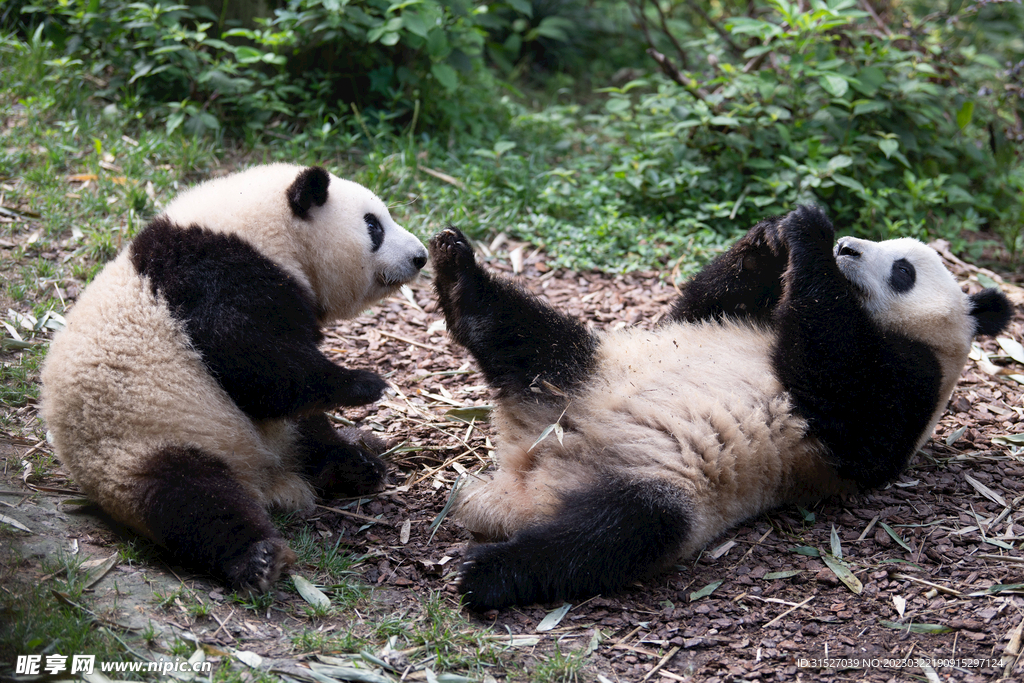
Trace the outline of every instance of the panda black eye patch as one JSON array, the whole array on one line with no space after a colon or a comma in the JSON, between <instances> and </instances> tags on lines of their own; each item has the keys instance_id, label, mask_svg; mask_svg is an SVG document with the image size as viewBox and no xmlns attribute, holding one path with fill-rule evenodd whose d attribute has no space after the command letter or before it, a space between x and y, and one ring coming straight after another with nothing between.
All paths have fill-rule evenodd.
<instances>
[{"instance_id":1,"label":"panda black eye patch","mask_svg":"<svg viewBox=\"0 0 1024 683\"><path fill-rule=\"evenodd\" d=\"M364 215L364 220L367 225L369 235L371 239L372 251L375 252L380 248L384 240L384 230L380 223L378 218L373 213L368 213Z\"/></svg>"},{"instance_id":2,"label":"panda black eye patch","mask_svg":"<svg viewBox=\"0 0 1024 683\"><path fill-rule=\"evenodd\" d=\"M896 293L904 293L912 289L916 281L916 271L912 263L903 257L893 262L889 279L889 285Z\"/></svg>"}]
</instances>

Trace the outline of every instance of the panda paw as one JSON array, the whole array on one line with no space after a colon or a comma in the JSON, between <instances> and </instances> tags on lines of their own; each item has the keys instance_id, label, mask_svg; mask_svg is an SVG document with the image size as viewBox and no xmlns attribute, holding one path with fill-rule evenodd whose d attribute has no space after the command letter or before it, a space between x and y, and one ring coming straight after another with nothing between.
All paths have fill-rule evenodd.
<instances>
[{"instance_id":1,"label":"panda paw","mask_svg":"<svg viewBox=\"0 0 1024 683\"><path fill-rule=\"evenodd\" d=\"M484 543L471 548L459 570L458 590L463 596L463 604L469 609L476 612L483 612L494 609L500 609L518 604L532 604L543 599L535 585L539 579L531 576L529 572L517 571L516 557L508 552L507 543Z\"/></svg>"},{"instance_id":2,"label":"panda paw","mask_svg":"<svg viewBox=\"0 0 1024 683\"><path fill-rule=\"evenodd\" d=\"M333 406L358 406L373 403L380 399L388 385L386 381L374 372L362 370L343 369L342 379L336 387L332 400Z\"/></svg>"},{"instance_id":3,"label":"panda paw","mask_svg":"<svg viewBox=\"0 0 1024 683\"><path fill-rule=\"evenodd\" d=\"M468 240L462 232L453 226L449 226L435 235L429 242L429 251L436 275L440 277L457 277L457 273L471 267L476 263L472 248Z\"/></svg>"},{"instance_id":4,"label":"panda paw","mask_svg":"<svg viewBox=\"0 0 1024 683\"><path fill-rule=\"evenodd\" d=\"M296 561L296 555L282 538L268 538L252 544L228 569L227 574L229 586L238 593L244 596L251 596L266 593L278 580L282 572Z\"/></svg>"},{"instance_id":5,"label":"panda paw","mask_svg":"<svg viewBox=\"0 0 1024 683\"><path fill-rule=\"evenodd\" d=\"M387 449L384 441L367 431L351 428L339 431L339 436L345 444L334 447L330 452L322 468L315 476L311 482L320 496L326 499L364 495L379 491L387 481L387 465L378 455Z\"/></svg>"},{"instance_id":6,"label":"panda paw","mask_svg":"<svg viewBox=\"0 0 1024 683\"><path fill-rule=\"evenodd\" d=\"M784 221L779 224L778 229L791 254L795 252L800 253L809 253L819 257L823 252L831 259L835 237L835 229L825 214L820 208L811 206L800 206L789 214Z\"/></svg>"}]
</instances>

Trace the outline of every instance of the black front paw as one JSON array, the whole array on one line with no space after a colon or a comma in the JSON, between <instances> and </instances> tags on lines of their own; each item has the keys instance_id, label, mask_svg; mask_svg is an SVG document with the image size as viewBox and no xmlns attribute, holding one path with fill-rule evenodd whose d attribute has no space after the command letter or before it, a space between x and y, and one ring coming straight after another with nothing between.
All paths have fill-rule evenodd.
<instances>
[{"instance_id":1,"label":"black front paw","mask_svg":"<svg viewBox=\"0 0 1024 683\"><path fill-rule=\"evenodd\" d=\"M311 482L318 494L325 499L358 496L374 493L382 489L387 477L387 464L376 455L355 445L336 447L328 454L322 468Z\"/></svg>"},{"instance_id":2,"label":"black front paw","mask_svg":"<svg viewBox=\"0 0 1024 683\"><path fill-rule=\"evenodd\" d=\"M364 370L344 370L345 375L344 381L339 384L332 397L332 404L336 406L356 406L369 404L379 400L388 386L386 381L375 373Z\"/></svg>"},{"instance_id":3,"label":"black front paw","mask_svg":"<svg viewBox=\"0 0 1024 683\"><path fill-rule=\"evenodd\" d=\"M789 214L785 218L779 225L779 229L790 252L798 251L804 253L811 252L815 253L824 252L831 258L836 231L822 209L812 206L800 206Z\"/></svg>"},{"instance_id":4,"label":"black front paw","mask_svg":"<svg viewBox=\"0 0 1024 683\"><path fill-rule=\"evenodd\" d=\"M453 226L449 226L435 235L429 242L429 251L436 275L443 277L455 277L458 272L471 267L475 264L475 260L472 248L468 240L462 232Z\"/></svg>"},{"instance_id":5,"label":"black front paw","mask_svg":"<svg viewBox=\"0 0 1024 683\"><path fill-rule=\"evenodd\" d=\"M467 558L460 568L458 591L463 594L463 604L471 610L481 612L493 609L500 609L514 605L523 605L535 603L541 598L538 591L531 587L535 577L530 576L529 572L517 571L517 560L509 551L507 542L481 544L470 548L467 553Z\"/></svg>"}]
</instances>

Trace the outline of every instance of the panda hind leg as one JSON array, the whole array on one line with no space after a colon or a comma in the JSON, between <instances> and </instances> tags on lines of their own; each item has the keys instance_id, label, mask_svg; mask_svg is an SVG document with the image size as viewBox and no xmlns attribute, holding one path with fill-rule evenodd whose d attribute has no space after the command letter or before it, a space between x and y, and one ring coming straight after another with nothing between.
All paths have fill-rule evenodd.
<instances>
[{"instance_id":1,"label":"panda hind leg","mask_svg":"<svg viewBox=\"0 0 1024 683\"><path fill-rule=\"evenodd\" d=\"M459 230L449 227L431 238L429 249L434 270L434 284L449 331L455 341L467 348L476 359L490 386L499 390L505 395L529 395L533 398L555 395L562 396L586 381L595 365L597 341L582 322L557 311L510 280L488 274L476 261L470 243Z\"/></svg>"},{"instance_id":2,"label":"panda hind leg","mask_svg":"<svg viewBox=\"0 0 1024 683\"><path fill-rule=\"evenodd\" d=\"M296 424L299 434L297 446L303 474L320 496L326 498L355 496L376 492L383 486L387 475L387 464L378 456L386 450L386 443L371 432L352 428L335 431L326 414L321 413L300 419Z\"/></svg>"},{"instance_id":3,"label":"panda hind leg","mask_svg":"<svg viewBox=\"0 0 1024 683\"><path fill-rule=\"evenodd\" d=\"M676 322L694 322L736 318L767 323L782 294L782 277L787 265L787 246L780 232L783 217L776 216L760 221L726 251L707 265L688 282L682 293L674 302L666 319Z\"/></svg>"},{"instance_id":4,"label":"panda hind leg","mask_svg":"<svg viewBox=\"0 0 1024 683\"><path fill-rule=\"evenodd\" d=\"M264 593L273 586L284 569L295 561L296 556L274 526L265 510L235 479L226 464L195 447L167 446L153 453L140 477L140 495L142 522L156 541L168 549L177 560L194 568L210 572L227 583L230 588L244 594Z\"/></svg>"},{"instance_id":5,"label":"panda hind leg","mask_svg":"<svg viewBox=\"0 0 1024 683\"><path fill-rule=\"evenodd\" d=\"M665 483L651 480L630 481L609 477L594 487L566 494L558 511L550 520L521 530L506 541L479 545L471 548L462 567L459 587L468 608L478 611L612 593L664 568L675 559L689 531L689 506L681 492Z\"/></svg>"}]
</instances>

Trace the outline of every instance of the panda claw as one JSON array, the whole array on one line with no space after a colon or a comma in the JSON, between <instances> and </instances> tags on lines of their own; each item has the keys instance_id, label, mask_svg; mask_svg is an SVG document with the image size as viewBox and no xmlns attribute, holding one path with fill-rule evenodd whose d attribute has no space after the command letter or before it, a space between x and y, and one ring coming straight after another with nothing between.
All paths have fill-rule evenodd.
<instances>
[{"instance_id":1,"label":"panda claw","mask_svg":"<svg viewBox=\"0 0 1024 683\"><path fill-rule=\"evenodd\" d=\"M472 266L475 261L472 248L468 240L462 232L453 227L448 227L436 234L429 242L430 255L436 271L451 274L455 272Z\"/></svg>"},{"instance_id":2,"label":"panda claw","mask_svg":"<svg viewBox=\"0 0 1024 683\"><path fill-rule=\"evenodd\" d=\"M268 538L253 544L228 570L229 583L237 593L247 596L251 596L266 593L276 582L284 570L296 561L296 555L282 538Z\"/></svg>"}]
</instances>

